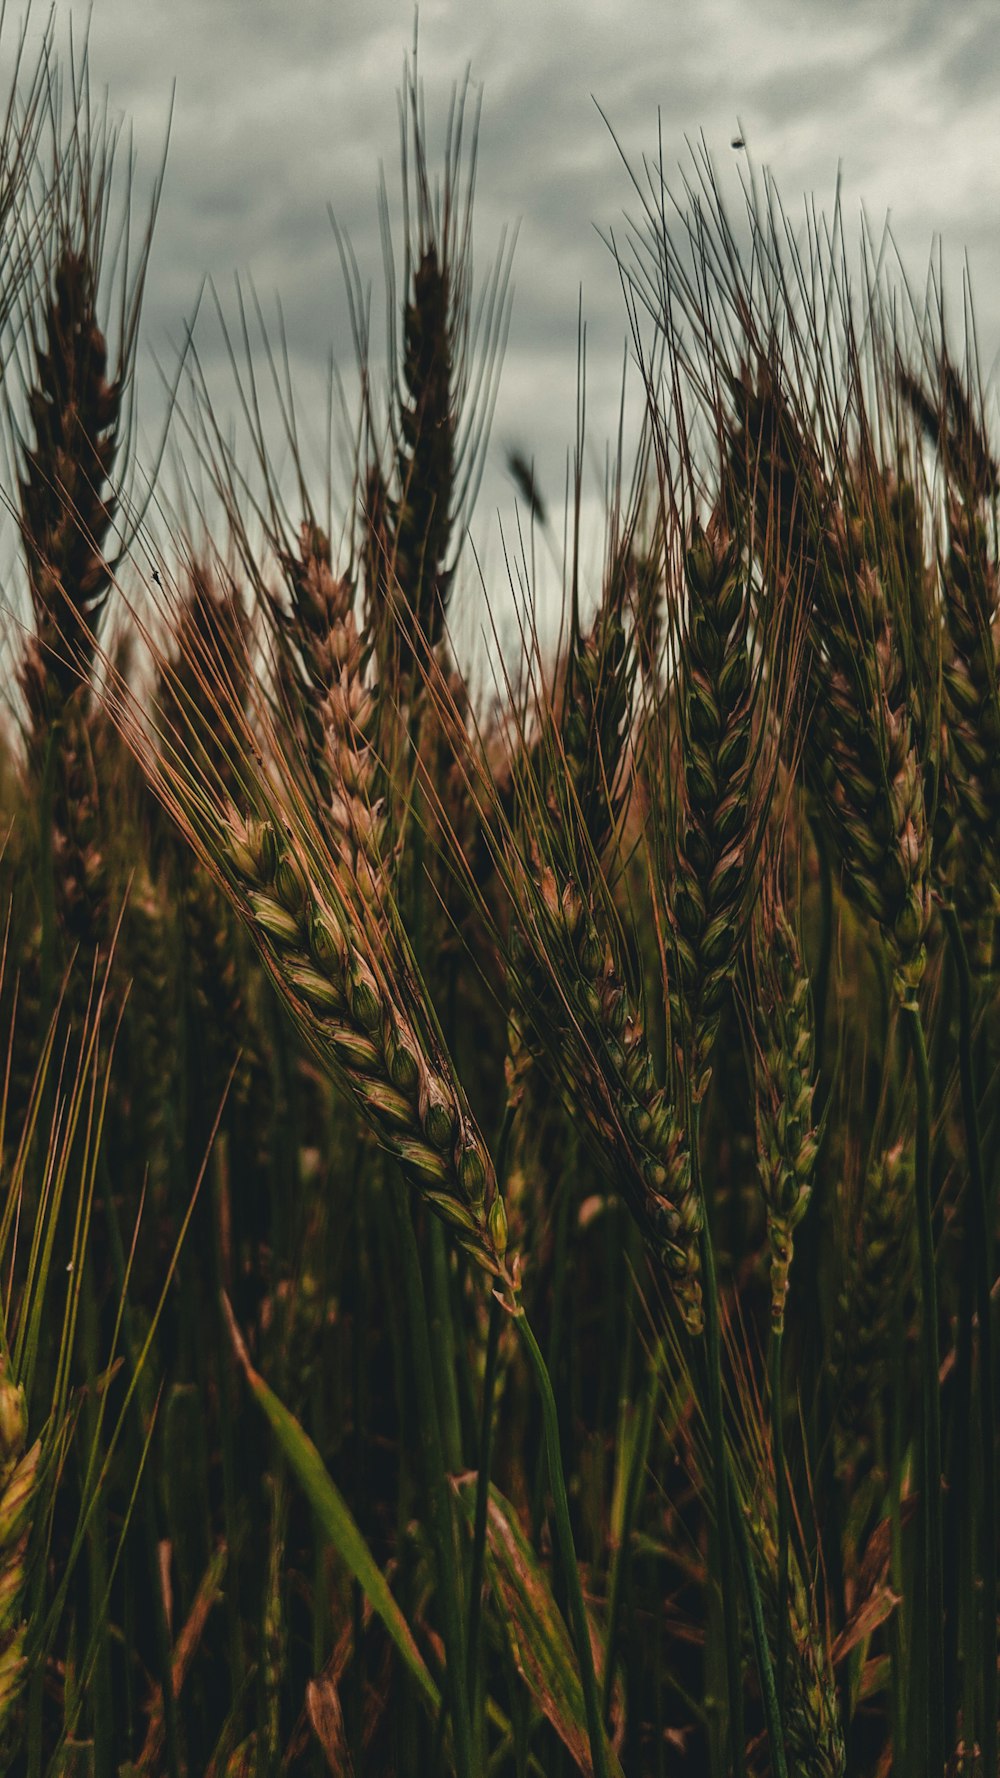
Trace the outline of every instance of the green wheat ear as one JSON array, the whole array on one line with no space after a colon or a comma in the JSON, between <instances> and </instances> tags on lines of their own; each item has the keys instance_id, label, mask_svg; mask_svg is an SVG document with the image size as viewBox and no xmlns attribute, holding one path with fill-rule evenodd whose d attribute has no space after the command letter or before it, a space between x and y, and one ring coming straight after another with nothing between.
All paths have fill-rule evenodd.
<instances>
[{"instance_id":1,"label":"green wheat ear","mask_svg":"<svg viewBox=\"0 0 1000 1778\"><path fill-rule=\"evenodd\" d=\"M683 787L674 816L673 855L668 867L671 938L676 967L670 986L671 1016L679 1041L679 1062L688 1069L693 1100L703 1099L711 1074L713 1049L731 979L736 969L757 893L762 820L773 790L773 772L758 712L764 695L766 653L752 649L750 573L738 538L730 530L720 506L703 529L696 524L683 557L685 613L679 625L679 740Z\"/></svg>"},{"instance_id":2,"label":"green wheat ear","mask_svg":"<svg viewBox=\"0 0 1000 1778\"><path fill-rule=\"evenodd\" d=\"M754 1070L757 1114L758 1173L765 1200L770 1257L772 1327L779 1336L783 1332L795 1231L808 1206L820 1138L813 1106L816 1088L815 1042L810 981L802 960L798 935L778 896L762 897L755 913L753 940L756 975Z\"/></svg>"},{"instance_id":3,"label":"green wheat ear","mask_svg":"<svg viewBox=\"0 0 1000 1778\"><path fill-rule=\"evenodd\" d=\"M786 1634L789 1640L785 1716L789 1770L802 1778L845 1778L846 1756L834 1677L827 1643L817 1614L815 1589L808 1586L794 1552L789 1563ZM774 1579L778 1569L778 1553L770 1503L760 1498L747 1504L745 1509L754 1563L758 1570L768 1637L776 1645L778 1597Z\"/></svg>"}]
</instances>

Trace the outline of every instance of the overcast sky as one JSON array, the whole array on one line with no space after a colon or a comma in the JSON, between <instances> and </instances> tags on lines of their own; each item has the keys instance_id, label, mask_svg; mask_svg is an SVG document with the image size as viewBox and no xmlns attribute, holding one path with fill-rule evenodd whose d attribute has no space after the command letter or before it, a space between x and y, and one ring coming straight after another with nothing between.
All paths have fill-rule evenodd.
<instances>
[{"instance_id":1,"label":"overcast sky","mask_svg":"<svg viewBox=\"0 0 1000 1778\"><path fill-rule=\"evenodd\" d=\"M935 238L956 275L968 255L986 365L1000 349L1000 14L994 0L968 5L885 0L691 0L682 6L670 0L425 0L420 9L420 52L432 141L438 141L450 85L468 66L484 89L476 227L477 255L484 267L504 225L518 224L513 318L494 431L493 455L473 533L495 526L496 505L513 500L502 470L503 445L514 440L536 459L545 491L560 504L565 455L573 433L577 294L581 285L589 332L588 412L593 445L613 429L626 326L616 267L597 230L618 226L631 198L628 176L595 101L607 115L630 161L656 151L658 111L667 165L686 162L685 141L701 134L737 196L736 119L756 162L771 168L788 211L798 215L806 193L827 205L841 169L846 215L882 220L888 211L906 263L920 283ZM341 276L327 206L349 233L364 276L381 282L376 196L380 161L391 191L398 189L397 87L413 27L413 7L381 0L94 0L90 23L91 83L132 121L142 183L160 159L173 94L166 178L151 267L140 384L148 417L158 406L149 351L168 361L207 274L230 307L235 273L252 280L262 299L282 298L301 409L322 424L324 365L331 348L346 367L351 357ZM56 0L57 39L85 26L87 9ZM199 337L214 380L221 364L216 336L208 326Z\"/></svg>"}]
</instances>

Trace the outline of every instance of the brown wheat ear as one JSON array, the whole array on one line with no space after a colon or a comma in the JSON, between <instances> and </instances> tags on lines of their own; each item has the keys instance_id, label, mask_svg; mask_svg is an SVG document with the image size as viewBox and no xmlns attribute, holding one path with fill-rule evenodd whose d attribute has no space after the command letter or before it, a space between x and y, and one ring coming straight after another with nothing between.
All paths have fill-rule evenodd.
<instances>
[{"instance_id":1,"label":"brown wheat ear","mask_svg":"<svg viewBox=\"0 0 1000 1778\"><path fill-rule=\"evenodd\" d=\"M96 316L95 272L86 255L67 246L57 262L35 352L35 380L27 398L34 441L26 446L20 489L22 534L37 635L21 671L35 745L40 745L48 723L61 714L92 662L95 636L112 582L104 550L116 503L108 485L118 449L121 411L121 382L108 382L108 348Z\"/></svg>"},{"instance_id":2,"label":"brown wheat ear","mask_svg":"<svg viewBox=\"0 0 1000 1778\"><path fill-rule=\"evenodd\" d=\"M388 880L387 815L381 790L383 778L375 743L379 716L379 690L370 683L368 669L370 646L357 621L355 588L350 577L334 574L329 541L319 528L309 520L301 526L299 554L283 562L292 593L292 616L283 626L283 634L295 650L298 666L297 684L304 718L306 752L312 783L320 790L324 804L318 815L338 864L342 892L370 902L377 898L381 884Z\"/></svg>"}]
</instances>

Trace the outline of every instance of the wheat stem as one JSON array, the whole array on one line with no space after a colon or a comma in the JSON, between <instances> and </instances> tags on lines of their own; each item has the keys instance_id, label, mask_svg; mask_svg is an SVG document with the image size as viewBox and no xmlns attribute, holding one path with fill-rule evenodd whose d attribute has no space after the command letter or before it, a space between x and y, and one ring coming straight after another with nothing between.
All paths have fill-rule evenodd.
<instances>
[{"instance_id":1,"label":"wheat stem","mask_svg":"<svg viewBox=\"0 0 1000 1778\"><path fill-rule=\"evenodd\" d=\"M786 1654L788 1618L788 1540L789 1536L788 1489L784 1451L782 1369L783 1329L772 1328L770 1358L771 1384L771 1422L776 1494L777 1532L777 1591L775 1669L779 1713L783 1723L785 1706Z\"/></svg>"},{"instance_id":2,"label":"wheat stem","mask_svg":"<svg viewBox=\"0 0 1000 1778\"><path fill-rule=\"evenodd\" d=\"M966 1195L965 1268L974 1272L976 1307L979 1330L979 1402L982 1461L982 1492L980 1534L982 1571L982 1614L979 1643L982 1653L982 1748L984 1773L997 1768L997 1667L992 1634L993 1606L997 1593L996 1476L995 1412L992 1314L990 1297L991 1243L979 1123L978 1095L972 1045L973 1031L972 980L961 924L955 908L949 904L944 907L944 921L957 970L959 993L959 1063L969 1178ZM965 1496L969 1495L967 1477L955 1478ZM971 1725L965 1725L966 1735L971 1735Z\"/></svg>"},{"instance_id":3,"label":"wheat stem","mask_svg":"<svg viewBox=\"0 0 1000 1778\"><path fill-rule=\"evenodd\" d=\"M493 1445L493 1414L501 1328L505 1313L499 1301L492 1296L490 1304L482 1400L471 1563L468 1626L468 1670L475 1697L474 1731L478 1729L485 1677L480 1672L482 1612L486 1538Z\"/></svg>"},{"instance_id":4,"label":"wheat stem","mask_svg":"<svg viewBox=\"0 0 1000 1778\"><path fill-rule=\"evenodd\" d=\"M594 1778L609 1778L605 1741L593 1654L572 1529L562 1460L557 1408L548 1369L524 1311L520 1309L516 1317L519 1330L532 1365L541 1400L546 1453L553 1499L555 1522L581 1676Z\"/></svg>"},{"instance_id":5,"label":"wheat stem","mask_svg":"<svg viewBox=\"0 0 1000 1778\"><path fill-rule=\"evenodd\" d=\"M613 1697L616 1666L615 1659L618 1631L627 1579L633 1523L640 1503L643 1480L649 1455L659 1381L655 1365L650 1371L639 1409L639 1426L628 1484L620 1547L613 1565L609 1598L604 1679L602 1704L605 1722L609 1719Z\"/></svg>"},{"instance_id":6,"label":"wheat stem","mask_svg":"<svg viewBox=\"0 0 1000 1778\"><path fill-rule=\"evenodd\" d=\"M732 1549L733 1528L738 1518L735 1496L731 1499L731 1478L726 1451L721 1372L721 1337L718 1294L713 1245L707 1215L699 1235L705 1327L706 1410L709 1426L723 1618L724 1624L728 1703L727 1717L732 1778L745 1774L745 1740L743 1722L743 1693L739 1641L739 1608ZM698 1110L694 1107L691 1137L692 1165L700 1177Z\"/></svg>"},{"instance_id":7,"label":"wheat stem","mask_svg":"<svg viewBox=\"0 0 1000 1778\"><path fill-rule=\"evenodd\" d=\"M903 1004L902 1011L908 1030L916 1077L917 1109L915 1156L915 1188L921 1286L921 1341L923 1406L921 1516L923 1531L926 1685L927 1772L930 1778L939 1778L945 1764L944 1669L943 1620L944 1616L941 1445L939 1380L938 1311L934 1245L931 1167L931 1090L927 1051L920 1011L914 999Z\"/></svg>"},{"instance_id":8,"label":"wheat stem","mask_svg":"<svg viewBox=\"0 0 1000 1778\"><path fill-rule=\"evenodd\" d=\"M446 1659L446 1687L452 1718L457 1778L473 1778L476 1773L468 1711L469 1698L454 1525L447 1483L447 1474L436 1393L420 1258L409 1205L402 1205L397 1223L408 1315L430 1519L437 1561Z\"/></svg>"},{"instance_id":9,"label":"wheat stem","mask_svg":"<svg viewBox=\"0 0 1000 1778\"><path fill-rule=\"evenodd\" d=\"M736 1497L735 1485L731 1484L731 1495L737 1547L742 1570L759 1679L761 1687L766 1725L774 1778L788 1778L783 1731L773 1668L769 1654L762 1601L754 1568L747 1528Z\"/></svg>"}]
</instances>

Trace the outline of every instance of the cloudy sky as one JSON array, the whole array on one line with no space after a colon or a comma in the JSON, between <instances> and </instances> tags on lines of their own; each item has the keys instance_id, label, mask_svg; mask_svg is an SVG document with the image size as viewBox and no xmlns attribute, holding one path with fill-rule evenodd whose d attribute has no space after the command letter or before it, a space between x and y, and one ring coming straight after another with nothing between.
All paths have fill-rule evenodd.
<instances>
[{"instance_id":1,"label":"cloudy sky","mask_svg":"<svg viewBox=\"0 0 1000 1778\"><path fill-rule=\"evenodd\" d=\"M438 140L450 86L468 67L484 89L476 228L477 254L485 266L503 227L517 224L513 317L487 476L473 532L495 527L496 506L513 504L501 448L513 440L535 457L543 485L558 505L574 414L578 290L588 322L588 413L592 443L613 431L626 326L616 267L598 231L619 226L632 197L628 176L598 103L632 164L656 150L659 113L666 164L690 165L685 143L701 134L736 199L739 155L729 145L739 125L756 162L771 168L788 211L798 214L805 194L828 205L840 168L847 217L890 217L902 257L919 283L937 237L955 277L969 259L985 364L1000 351L1000 13L993 0L944 6L933 0L620 0L425 0L420 9L420 53L432 142ZM376 194L380 162L392 193L398 189L397 88L413 28L412 6L383 0L93 0L89 30L92 83L132 122L141 183L158 165L173 102L165 185L151 267L141 387L147 420L158 407L152 353L167 363L207 274L231 315L235 274L252 281L265 304L282 299L300 407L321 426L326 357L351 364L346 308L328 206L350 236L364 277L381 283ZM219 338L207 321L198 337L218 401L227 399ZM57 39L85 27L87 9L56 0Z\"/></svg>"}]
</instances>

